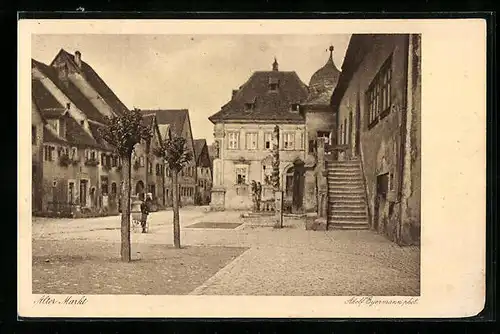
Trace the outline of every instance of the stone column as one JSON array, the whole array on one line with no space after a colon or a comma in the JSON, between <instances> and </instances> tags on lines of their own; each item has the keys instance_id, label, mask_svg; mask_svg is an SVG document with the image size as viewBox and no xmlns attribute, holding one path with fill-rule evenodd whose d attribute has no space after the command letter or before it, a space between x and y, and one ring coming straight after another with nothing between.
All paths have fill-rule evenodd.
<instances>
[{"instance_id":1,"label":"stone column","mask_svg":"<svg viewBox=\"0 0 500 334\"><path fill-rule=\"evenodd\" d=\"M224 163L222 151L223 151L223 131L216 131L214 134L215 138L216 152L215 158L213 162L213 185L211 191L211 199L210 206L211 210L218 211L223 211L225 208L225 193L226 191L224 185L224 172L223 167Z\"/></svg>"}]
</instances>

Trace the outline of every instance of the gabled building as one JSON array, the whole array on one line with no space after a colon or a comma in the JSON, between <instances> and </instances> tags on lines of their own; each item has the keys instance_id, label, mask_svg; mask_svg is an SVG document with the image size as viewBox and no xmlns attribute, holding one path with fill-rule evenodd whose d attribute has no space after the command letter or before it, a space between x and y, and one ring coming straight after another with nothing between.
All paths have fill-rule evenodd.
<instances>
[{"instance_id":1,"label":"gabled building","mask_svg":"<svg viewBox=\"0 0 500 334\"><path fill-rule=\"evenodd\" d=\"M208 119L214 124L214 135L218 153L214 161L214 186L212 192L212 206L216 209L248 209L252 208L251 190L250 186L252 181L261 182L263 201L272 200L273 194L270 178L272 167L272 155L271 157L273 131L276 125L280 127L280 166L281 184L290 203L294 187L293 182L294 164L303 164L306 157L306 135L304 118L300 111L300 104L306 100L309 90L294 71L280 71L276 59L270 71L255 71L246 82L236 90L233 90L231 99L220 110ZM303 197L303 190L299 189L299 197Z\"/></svg>"},{"instance_id":2,"label":"gabled building","mask_svg":"<svg viewBox=\"0 0 500 334\"><path fill-rule=\"evenodd\" d=\"M231 100L209 119L214 125L215 144L217 148L213 165L214 181L212 193L212 206L216 209L230 208L239 209L251 209L252 202L250 185L252 181L260 182L263 186L262 201L274 204L273 190L270 181L272 166L273 129L278 126L280 130L279 144L280 148L280 184L284 192L285 210L297 213L317 211L318 194L318 161L315 148L318 137L331 139L331 130L335 123L335 116L329 102L340 73L333 63L331 52L326 64L312 76L309 87L302 82L294 71L280 71L275 58L271 71L257 71L238 89L233 91ZM264 205L265 210L270 206Z\"/></svg>"},{"instance_id":3,"label":"gabled building","mask_svg":"<svg viewBox=\"0 0 500 334\"><path fill-rule=\"evenodd\" d=\"M352 200L348 211L341 207L333 205L329 209L329 226L334 227L341 223L346 223L346 219L339 218L349 212L351 226L360 223L387 236L400 244L420 244L421 128L421 44L420 35L406 34L354 34L351 38L346 54L338 84L331 101L333 110L337 111L337 133L338 161L332 161L333 167L339 170L349 170L350 180L345 172L343 176L337 175L337 180L351 184L350 196ZM355 196L352 175L360 175L358 203L353 203ZM347 190L331 179L329 193L333 194L342 191L345 196ZM354 214L363 217L360 221L353 220ZM352 212L357 208L364 208L358 212Z\"/></svg>"},{"instance_id":4,"label":"gabled building","mask_svg":"<svg viewBox=\"0 0 500 334\"><path fill-rule=\"evenodd\" d=\"M154 154L156 148L160 147L161 143L164 138L161 134L154 114L143 114L143 124L150 129L152 136L148 141L142 140L135 148L132 157L132 170L131 172L132 178L131 182L132 186L132 194L142 199L147 193L153 201L157 207L163 207L167 205L166 190L165 162ZM170 129L163 133L168 139L170 136Z\"/></svg>"},{"instance_id":5,"label":"gabled building","mask_svg":"<svg viewBox=\"0 0 500 334\"><path fill-rule=\"evenodd\" d=\"M210 197L212 185L212 166L207 144L205 139L195 139L194 142L195 156L195 160L197 168L197 196L198 200L196 204L207 205L210 203Z\"/></svg>"},{"instance_id":6,"label":"gabled building","mask_svg":"<svg viewBox=\"0 0 500 334\"><path fill-rule=\"evenodd\" d=\"M188 109L158 109L156 110L142 110L143 115L155 115L160 134L169 133L173 137L182 137L186 139L186 149L192 154L193 158L190 162L178 175L179 191L180 200L182 205L195 204L195 198L197 182L196 164L195 157L194 143L189 113ZM172 186L171 171L166 167L165 194L167 205L171 205L172 201Z\"/></svg>"},{"instance_id":7,"label":"gabled building","mask_svg":"<svg viewBox=\"0 0 500 334\"><path fill-rule=\"evenodd\" d=\"M127 108L92 68L82 60L82 55L78 51L73 55L61 49L49 66L32 59L32 105L33 113L32 129L36 134L36 145L33 145L33 155L40 158L33 165L34 211L71 214L90 212L110 213L117 212L121 180L121 163L113 148L101 138L99 130L104 127L107 117L121 115Z\"/></svg>"}]
</instances>

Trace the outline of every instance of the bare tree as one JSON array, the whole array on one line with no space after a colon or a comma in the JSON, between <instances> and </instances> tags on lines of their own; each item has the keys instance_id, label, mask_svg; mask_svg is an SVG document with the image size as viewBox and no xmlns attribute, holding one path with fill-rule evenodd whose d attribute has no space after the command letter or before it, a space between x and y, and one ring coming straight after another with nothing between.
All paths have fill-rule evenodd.
<instances>
[{"instance_id":1,"label":"bare tree","mask_svg":"<svg viewBox=\"0 0 500 334\"><path fill-rule=\"evenodd\" d=\"M170 139L167 138L161 143L159 147L155 148L154 153L155 155L164 159L172 173L172 179L173 211L173 222L174 244L175 248L181 248L180 237L179 205L178 182L178 173L192 160L193 156L186 146L186 139L182 137L174 137Z\"/></svg>"},{"instance_id":2,"label":"bare tree","mask_svg":"<svg viewBox=\"0 0 500 334\"><path fill-rule=\"evenodd\" d=\"M131 258L130 225L130 212L131 182L131 156L135 146L143 140L148 140L152 137L150 130L147 126L143 125L142 116L138 109L130 110L125 111L122 115L109 118L107 118L107 124L103 129L99 129L100 134L104 140L114 147L116 153L120 156L122 163L122 173L121 206L122 210L121 217L121 261L130 262Z\"/></svg>"}]
</instances>

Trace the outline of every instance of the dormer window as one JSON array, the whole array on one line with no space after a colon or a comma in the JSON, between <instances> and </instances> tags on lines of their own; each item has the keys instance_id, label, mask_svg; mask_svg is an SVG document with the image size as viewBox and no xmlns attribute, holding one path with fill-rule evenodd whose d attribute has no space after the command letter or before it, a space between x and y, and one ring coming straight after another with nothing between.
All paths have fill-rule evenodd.
<instances>
[{"instance_id":1,"label":"dormer window","mask_svg":"<svg viewBox=\"0 0 500 334\"><path fill-rule=\"evenodd\" d=\"M278 90L279 86L279 80L276 78L269 78L269 91L270 91L274 92Z\"/></svg>"},{"instance_id":2,"label":"dormer window","mask_svg":"<svg viewBox=\"0 0 500 334\"><path fill-rule=\"evenodd\" d=\"M254 108L254 103L250 102L247 102L246 104L245 102L244 109L247 113L248 112L252 111Z\"/></svg>"},{"instance_id":3,"label":"dormer window","mask_svg":"<svg viewBox=\"0 0 500 334\"><path fill-rule=\"evenodd\" d=\"M294 112L299 112L299 108L300 108L299 104L295 103L291 105L291 111Z\"/></svg>"}]
</instances>

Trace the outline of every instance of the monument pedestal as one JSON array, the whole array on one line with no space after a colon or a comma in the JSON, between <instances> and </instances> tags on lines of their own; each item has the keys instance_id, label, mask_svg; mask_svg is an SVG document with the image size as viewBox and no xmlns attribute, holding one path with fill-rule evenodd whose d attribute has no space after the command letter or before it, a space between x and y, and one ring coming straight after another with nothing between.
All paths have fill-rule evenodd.
<instances>
[{"instance_id":1,"label":"monument pedestal","mask_svg":"<svg viewBox=\"0 0 500 334\"><path fill-rule=\"evenodd\" d=\"M213 211L224 211L225 209L225 192L226 192L225 188L219 187L215 187L211 189L211 196L210 209Z\"/></svg>"}]
</instances>

